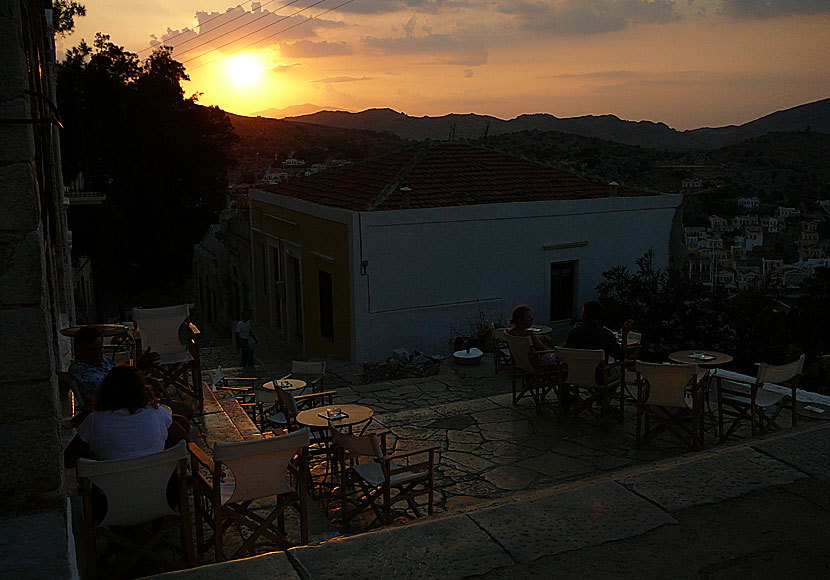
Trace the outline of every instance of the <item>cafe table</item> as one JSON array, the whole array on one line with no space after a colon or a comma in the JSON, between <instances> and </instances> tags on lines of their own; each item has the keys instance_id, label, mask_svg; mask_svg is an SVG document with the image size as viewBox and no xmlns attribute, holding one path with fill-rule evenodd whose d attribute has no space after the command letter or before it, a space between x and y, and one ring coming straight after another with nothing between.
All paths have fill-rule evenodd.
<instances>
[{"instance_id":1,"label":"cafe table","mask_svg":"<svg viewBox=\"0 0 830 580\"><path fill-rule=\"evenodd\" d=\"M700 349L695 349L691 350L683 350L674 352L668 355L669 360L676 363L685 364L698 364L699 366L708 367L723 365L732 362L733 358L731 355L716 351Z\"/></svg>"},{"instance_id":2,"label":"cafe table","mask_svg":"<svg viewBox=\"0 0 830 580\"><path fill-rule=\"evenodd\" d=\"M263 384L262 387L264 390L275 391L275 384L280 386L283 390L291 392L304 390L307 385L306 381L299 379L282 378L274 381L270 381Z\"/></svg>"},{"instance_id":3,"label":"cafe table","mask_svg":"<svg viewBox=\"0 0 830 580\"><path fill-rule=\"evenodd\" d=\"M542 335L552 334L552 327L543 325L533 325L526 330L535 334Z\"/></svg>"},{"instance_id":4,"label":"cafe table","mask_svg":"<svg viewBox=\"0 0 830 580\"><path fill-rule=\"evenodd\" d=\"M346 404L342 405L331 405L316 407L302 411L297 415L296 420L300 425L318 429L328 427L329 419L325 416L328 409L339 409L349 416L339 419L332 420L332 424L338 428L347 427L350 429L355 425L368 421L372 418L374 413L372 409L366 406L354 404Z\"/></svg>"},{"instance_id":5,"label":"cafe table","mask_svg":"<svg viewBox=\"0 0 830 580\"><path fill-rule=\"evenodd\" d=\"M129 326L122 324L93 324L89 325L98 329L103 337L115 336L128 333L131 329ZM59 331L63 336L74 337L80 329L84 328L86 326L73 326L64 328Z\"/></svg>"}]
</instances>

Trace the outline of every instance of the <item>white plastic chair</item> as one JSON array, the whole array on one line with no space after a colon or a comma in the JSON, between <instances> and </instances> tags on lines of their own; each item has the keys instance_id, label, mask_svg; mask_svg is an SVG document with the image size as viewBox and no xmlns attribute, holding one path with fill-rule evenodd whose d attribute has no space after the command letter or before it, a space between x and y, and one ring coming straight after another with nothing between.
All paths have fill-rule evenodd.
<instances>
[{"instance_id":1,"label":"white plastic chair","mask_svg":"<svg viewBox=\"0 0 830 580\"><path fill-rule=\"evenodd\" d=\"M187 447L184 441L162 452L136 458L102 461L78 459L77 474L84 507L84 532L87 554L87 575L91 578L99 578L99 564L95 538L96 534L132 552L128 559L115 570L101 575L107 578L119 578L142 558L153 558L169 568L190 567L194 566L194 554L189 507L184 477L187 463ZM151 548L159 544L169 545L164 532L179 525L183 566L178 562L164 558ZM93 508L95 495L101 493L106 497L106 512L98 523ZM168 485L175 472L178 491L178 506L170 506L167 496ZM143 525L163 519L160 525L149 531L143 529ZM125 534L113 527L130 527L133 531Z\"/></svg>"}]
</instances>

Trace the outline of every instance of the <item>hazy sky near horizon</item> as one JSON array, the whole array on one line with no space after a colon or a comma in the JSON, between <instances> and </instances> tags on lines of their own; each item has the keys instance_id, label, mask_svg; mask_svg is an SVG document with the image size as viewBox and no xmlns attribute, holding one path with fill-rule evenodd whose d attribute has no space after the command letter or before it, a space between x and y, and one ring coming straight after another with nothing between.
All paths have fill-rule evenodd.
<instances>
[{"instance_id":1,"label":"hazy sky near horizon","mask_svg":"<svg viewBox=\"0 0 830 580\"><path fill-rule=\"evenodd\" d=\"M524 113L548 112L559 117L613 114L625 119L660 121L679 129L744 123L769 113L830 96L830 0L303 0L264 1L234 5L218 0L82 0L88 15L76 20L76 32L59 42L59 51L93 38L96 31L109 34L114 42L146 58L157 43L174 46L174 57L185 64L191 79L184 88L188 94L201 93L199 102L244 115L307 103L355 111L385 106L415 116L474 112L508 119Z\"/></svg>"}]
</instances>

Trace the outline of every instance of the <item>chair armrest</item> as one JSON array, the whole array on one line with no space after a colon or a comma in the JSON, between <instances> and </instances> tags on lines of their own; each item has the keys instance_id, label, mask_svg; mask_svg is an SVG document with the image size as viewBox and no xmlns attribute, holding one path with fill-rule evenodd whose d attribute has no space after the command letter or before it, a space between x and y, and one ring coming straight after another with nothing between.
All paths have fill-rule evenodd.
<instances>
[{"instance_id":1,"label":"chair armrest","mask_svg":"<svg viewBox=\"0 0 830 580\"><path fill-rule=\"evenodd\" d=\"M299 404L302 402L311 401L316 399L323 400L328 397L330 402L337 391L332 390L330 391L324 391L317 393L312 393L294 396L295 401Z\"/></svg>"},{"instance_id":2,"label":"chair armrest","mask_svg":"<svg viewBox=\"0 0 830 580\"><path fill-rule=\"evenodd\" d=\"M198 464L205 467L213 472L215 468L215 464L211 457L199 448L195 443L191 442L188 447L192 460Z\"/></svg>"}]
</instances>

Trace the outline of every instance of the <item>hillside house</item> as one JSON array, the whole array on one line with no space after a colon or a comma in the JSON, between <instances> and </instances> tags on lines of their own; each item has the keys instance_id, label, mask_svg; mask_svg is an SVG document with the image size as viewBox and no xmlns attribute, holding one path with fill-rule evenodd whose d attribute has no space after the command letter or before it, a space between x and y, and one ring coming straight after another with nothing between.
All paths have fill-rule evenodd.
<instances>
[{"instance_id":1,"label":"hillside house","mask_svg":"<svg viewBox=\"0 0 830 580\"><path fill-rule=\"evenodd\" d=\"M752 214L754 215L741 215L733 217L731 221L732 229L735 230L740 230L748 226L757 226L759 222L758 215Z\"/></svg>"},{"instance_id":2,"label":"hillside house","mask_svg":"<svg viewBox=\"0 0 830 580\"><path fill-rule=\"evenodd\" d=\"M275 186L250 191L256 321L301 346L308 355L337 355L356 361L385 358L394 348L418 349L428 353L447 352L453 334L471 331L470 322L484 318L505 320L515 304L530 304L539 323L551 323L562 333L578 315L581 302L594 296L603 271L617 265L631 266L646 250L653 249L657 266L668 265L670 234L682 235L675 216L683 196L656 194L589 181L576 175L500 153L453 143L442 143L419 147Z\"/></svg>"},{"instance_id":3,"label":"hillside house","mask_svg":"<svg viewBox=\"0 0 830 580\"><path fill-rule=\"evenodd\" d=\"M711 230L714 232L724 232L729 231L730 227L730 222L725 218L715 215L709 216Z\"/></svg>"},{"instance_id":4,"label":"hillside house","mask_svg":"<svg viewBox=\"0 0 830 580\"><path fill-rule=\"evenodd\" d=\"M771 216L760 216L760 224L763 229L765 233L777 233L779 226L779 221L777 217Z\"/></svg>"},{"instance_id":5,"label":"hillside house","mask_svg":"<svg viewBox=\"0 0 830 580\"><path fill-rule=\"evenodd\" d=\"M737 198L737 204L742 207L748 210L757 210L760 205L760 201L758 197L741 197Z\"/></svg>"},{"instance_id":6,"label":"hillside house","mask_svg":"<svg viewBox=\"0 0 830 580\"><path fill-rule=\"evenodd\" d=\"M745 228L744 243L744 252L747 253L756 247L763 247L764 237L764 233L762 227L755 225L757 226L748 226Z\"/></svg>"}]
</instances>

